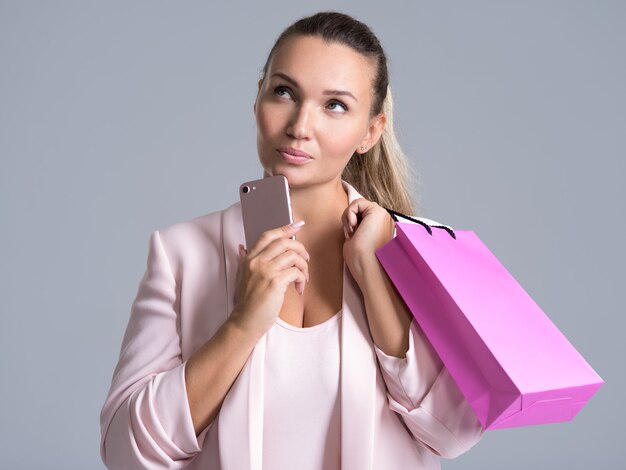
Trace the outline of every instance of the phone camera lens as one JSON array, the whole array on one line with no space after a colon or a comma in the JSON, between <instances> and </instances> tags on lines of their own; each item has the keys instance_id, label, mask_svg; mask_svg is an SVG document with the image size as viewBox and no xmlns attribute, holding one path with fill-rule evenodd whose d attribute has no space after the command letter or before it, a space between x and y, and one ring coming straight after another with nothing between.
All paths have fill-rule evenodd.
<instances>
[{"instance_id":1,"label":"phone camera lens","mask_svg":"<svg viewBox=\"0 0 626 470\"><path fill-rule=\"evenodd\" d=\"M248 186L244 186L242 189L243 193L248 193L250 189Z\"/></svg>"}]
</instances>

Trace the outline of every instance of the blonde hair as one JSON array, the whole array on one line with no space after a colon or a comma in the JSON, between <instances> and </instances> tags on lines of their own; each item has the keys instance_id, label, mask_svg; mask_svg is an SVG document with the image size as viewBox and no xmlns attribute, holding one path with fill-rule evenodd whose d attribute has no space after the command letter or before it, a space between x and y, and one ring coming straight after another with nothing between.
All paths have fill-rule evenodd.
<instances>
[{"instance_id":1,"label":"blonde hair","mask_svg":"<svg viewBox=\"0 0 626 470\"><path fill-rule=\"evenodd\" d=\"M269 54L261 74L261 80L264 80L269 63L276 49L289 38L296 35L307 36L318 36L330 43L341 43L373 60L376 70L373 86L374 98L370 114L371 118L383 112L386 116L385 128L377 143L363 154L355 152L342 173L342 178L353 186L364 197L384 207L406 214L417 215L418 204L413 201L411 190L416 180L409 161L400 146L393 129L393 101L389 80L386 56L380 42L368 26L346 14L332 11L324 11L298 20L283 31L276 41Z\"/></svg>"},{"instance_id":2,"label":"blonde hair","mask_svg":"<svg viewBox=\"0 0 626 470\"><path fill-rule=\"evenodd\" d=\"M416 177L405 154L402 150L396 137L393 125L393 100L390 86L388 86L386 96L383 103L382 111L386 116L386 123L385 128L378 142L364 154L355 153L344 170L342 178L352 185L366 198L375 202L384 207L389 208L401 213L417 215L416 209L419 205L414 202L411 196L411 188L414 184Z\"/></svg>"}]
</instances>

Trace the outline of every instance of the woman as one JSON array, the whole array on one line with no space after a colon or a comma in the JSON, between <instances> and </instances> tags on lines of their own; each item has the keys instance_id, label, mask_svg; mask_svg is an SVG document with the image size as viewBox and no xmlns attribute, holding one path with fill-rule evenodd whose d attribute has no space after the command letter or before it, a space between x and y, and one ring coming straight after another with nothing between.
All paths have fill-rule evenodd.
<instances>
[{"instance_id":1,"label":"woman","mask_svg":"<svg viewBox=\"0 0 626 470\"><path fill-rule=\"evenodd\" d=\"M414 213L404 175L408 166L394 139L386 58L377 39L367 26L342 13L324 12L299 20L283 32L267 58L254 107L258 131L257 148L265 177L280 174L288 179L295 224L267 231L254 246L245 248L240 204L156 231L151 234L147 268L133 306L109 394L101 412L101 456L108 468L273 469L372 469L439 468L439 456L454 457L469 449L483 434L482 427L377 262L375 251L395 236L394 223L384 206L406 213Z\"/></svg>"}]
</instances>

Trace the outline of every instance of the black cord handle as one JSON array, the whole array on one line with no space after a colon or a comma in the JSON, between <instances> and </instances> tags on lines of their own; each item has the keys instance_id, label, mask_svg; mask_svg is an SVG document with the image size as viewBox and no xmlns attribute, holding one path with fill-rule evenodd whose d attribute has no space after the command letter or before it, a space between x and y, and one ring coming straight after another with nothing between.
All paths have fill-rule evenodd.
<instances>
[{"instance_id":1,"label":"black cord handle","mask_svg":"<svg viewBox=\"0 0 626 470\"><path fill-rule=\"evenodd\" d=\"M409 220L417 223L425 227L431 237L432 235L432 231L430 226L424 222L413 217L393 210L388 208L385 208L392 217L394 221L398 222L397 216L399 216ZM456 239L456 236L453 230L448 227L439 225L433 225L433 227L445 229L449 233L452 238Z\"/></svg>"}]
</instances>

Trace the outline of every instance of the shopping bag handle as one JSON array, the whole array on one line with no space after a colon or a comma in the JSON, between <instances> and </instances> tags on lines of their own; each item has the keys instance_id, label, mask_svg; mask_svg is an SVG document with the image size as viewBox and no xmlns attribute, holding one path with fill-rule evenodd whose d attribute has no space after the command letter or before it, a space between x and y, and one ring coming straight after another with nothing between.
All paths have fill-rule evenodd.
<instances>
[{"instance_id":1,"label":"shopping bag handle","mask_svg":"<svg viewBox=\"0 0 626 470\"><path fill-rule=\"evenodd\" d=\"M430 226L424 222L408 215L398 212L388 208L385 208L392 217L394 221L399 222L397 216L399 216L409 220L417 223L425 227L431 237L432 235L432 231ZM441 228L445 230L450 234L452 238L456 239L456 235L452 229L446 226L438 225L433 225L433 227Z\"/></svg>"}]
</instances>

